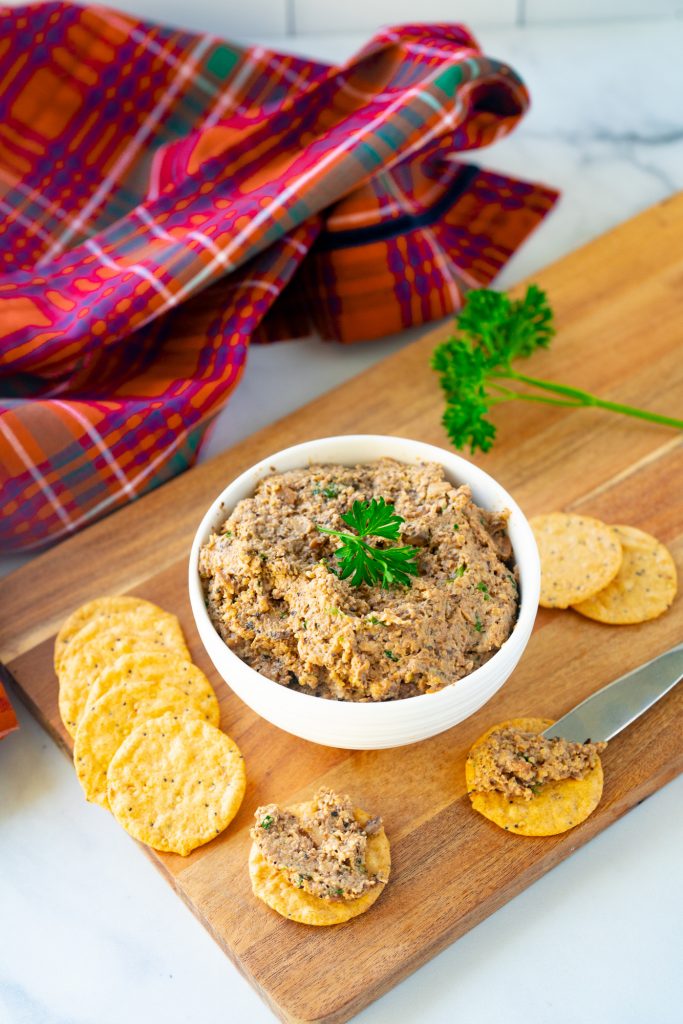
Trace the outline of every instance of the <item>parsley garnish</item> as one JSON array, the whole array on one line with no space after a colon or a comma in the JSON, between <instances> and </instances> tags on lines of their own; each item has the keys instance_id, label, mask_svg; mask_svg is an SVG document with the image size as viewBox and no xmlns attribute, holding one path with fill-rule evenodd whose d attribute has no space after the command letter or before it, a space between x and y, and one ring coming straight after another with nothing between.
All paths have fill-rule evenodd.
<instances>
[{"instance_id":1,"label":"parsley garnish","mask_svg":"<svg viewBox=\"0 0 683 1024\"><path fill-rule=\"evenodd\" d=\"M486 583L481 581L476 585L476 589L480 591L484 596L484 600L490 600L490 593L489 595L488 587Z\"/></svg>"},{"instance_id":2,"label":"parsley garnish","mask_svg":"<svg viewBox=\"0 0 683 1024\"><path fill-rule=\"evenodd\" d=\"M270 815L266 815L260 823L260 827L266 830L270 829L275 819Z\"/></svg>"},{"instance_id":3,"label":"parsley garnish","mask_svg":"<svg viewBox=\"0 0 683 1024\"><path fill-rule=\"evenodd\" d=\"M592 406L648 420L683 430L683 421L602 399L580 389L524 375L512 368L513 360L530 357L538 348L547 348L554 334L553 315L545 293L535 285L529 285L524 299L512 300L506 294L487 289L471 290L456 318L456 332L451 338L435 347L430 364L438 374L446 397L446 407L442 422L455 448L459 449L469 445L472 452L478 449L485 452L491 448L496 436L496 427L486 416L495 404L517 399L573 408Z\"/></svg>"},{"instance_id":4,"label":"parsley garnish","mask_svg":"<svg viewBox=\"0 0 683 1024\"><path fill-rule=\"evenodd\" d=\"M467 563L463 562L457 567L453 576L448 578L449 581L453 581L458 578L461 578L467 570Z\"/></svg>"},{"instance_id":5,"label":"parsley garnish","mask_svg":"<svg viewBox=\"0 0 683 1024\"><path fill-rule=\"evenodd\" d=\"M387 649L382 653L390 660L394 662L398 662L400 657L396 656L392 650Z\"/></svg>"},{"instance_id":6,"label":"parsley garnish","mask_svg":"<svg viewBox=\"0 0 683 1024\"><path fill-rule=\"evenodd\" d=\"M396 585L411 587L410 575L418 575L417 557L419 549L408 546L381 548L370 545L365 538L374 537L389 540L399 540L399 528L405 519L395 513L394 506L380 498L369 501L354 501L351 510L340 517L356 534L333 530L317 525L318 532L338 537L342 543L335 553L339 563L338 577L343 580L349 578L352 586L364 584L386 588Z\"/></svg>"},{"instance_id":7,"label":"parsley garnish","mask_svg":"<svg viewBox=\"0 0 683 1024\"><path fill-rule=\"evenodd\" d=\"M332 482L325 487L315 486L312 493L316 495L321 494L327 499L336 498L339 494L339 486L334 482Z\"/></svg>"},{"instance_id":8,"label":"parsley garnish","mask_svg":"<svg viewBox=\"0 0 683 1024\"><path fill-rule=\"evenodd\" d=\"M453 530L457 531L460 527L458 523L454 523L453 526Z\"/></svg>"},{"instance_id":9,"label":"parsley garnish","mask_svg":"<svg viewBox=\"0 0 683 1024\"><path fill-rule=\"evenodd\" d=\"M343 896L343 890L342 888L338 888L334 890L336 896Z\"/></svg>"},{"instance_id":10,"label":"parsley garnish","mask_svg":"<svg viewBox=\"0 0 683 1024\"><path fill-rule=\"evenodd\" d=\"M483 632L484 627L482 622L481 622L478 617L476 621L474 624L474 629L479 633Z\"/></svg>"}]
</instances>

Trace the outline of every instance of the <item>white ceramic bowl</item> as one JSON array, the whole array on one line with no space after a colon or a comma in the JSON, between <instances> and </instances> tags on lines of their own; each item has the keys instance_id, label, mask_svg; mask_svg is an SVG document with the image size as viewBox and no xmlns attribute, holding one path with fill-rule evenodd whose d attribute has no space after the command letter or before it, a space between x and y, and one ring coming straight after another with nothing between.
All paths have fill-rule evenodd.
<instances>
[{"instance_id":1,"label":"white ceramic bowl","mask_svg":"<svg viewBox=\"0 0 683 1024\"><path fill-rule=\"evenodd\" d=\"M540 561L532 530L516 502L493 478L466 460L446 450L417 441L382 435L349 435L312 440L271 455L240 475L220 493L201 521L192 546L189 569L189 593L195 621L204 646L218 673L242 700L266 720L294 735L324 745L350 749L379 749L408 744L445 731L477 711L501 687L517 665L529 639L536 614L540 588ZM470 484L475 502L488 510L510 510L509 533L519 571L521 600L518 620L510 637L489 661L466 677L438 692L388 702L360 703L329 700L288 689L257 672L234 654L216 631L207 612L198 569L199 550L214 529L224 521L240 500L251 495L258 481L271 474L317 463L355 465L374 461L387 456L409 465L429 461L441 463L450 482Z\"/></svg>"}]
</instances>

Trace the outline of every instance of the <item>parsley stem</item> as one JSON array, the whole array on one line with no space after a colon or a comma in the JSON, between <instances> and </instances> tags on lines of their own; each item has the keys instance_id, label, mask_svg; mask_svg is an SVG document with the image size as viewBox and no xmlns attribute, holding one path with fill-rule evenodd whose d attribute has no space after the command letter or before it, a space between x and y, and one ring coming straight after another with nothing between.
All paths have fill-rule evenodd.
<instances>
[{"instance_id":1,"label":"parsley stem","mask_svg":"<svg viewBox=\"0 0 683 1024\"><path fill-rule=\"evenodd\" d=\"M539 379L521 374L511 369L504 374L505 378L516 380L522 383L574 399L576 403L565 403L596 407L680 429L683 429L683 420L658 414L653 412L602 399L588 392L573 387ZM527 400L533 397L525 394L520 396Z\"/></svg>"},{"instance_id":2,"label":"parsley stem","mask_svg":"<svg viewBox=\"0 0 683 1024\"><path fill-rule=\"evenodd\" d=\"M683 429L683 420L602 398L576 387L533 377L517 371L513 361L530 357L537 349L547 349L554 334L553 313L544 292L535 285L530 285L522 299L514 300L505 294L486 289L471 289L457 317L455 333L436 347L432 356L432 367L438 374L447 401L442 422L451 441L457 449L469 445L471 451L490 451L496 436L496 425L485 415L494 406L514 399L570 408L595 407L679 430Z\"/></svg>"},{"instance_id":3,"label":"parsley stem","mask_svg":"<svg viewBox=\"0 0 683 1024\"><path fill-rule=\"evenodd\" d=\"M579 408L586 404L576 401L550 398L545 396L535 395L510 389L505 389L505 394L498 398L492 398L490 402L491 405L499 404L516 399L558 406L562 406L572 408Z\"/></svg>"}]
</instances>

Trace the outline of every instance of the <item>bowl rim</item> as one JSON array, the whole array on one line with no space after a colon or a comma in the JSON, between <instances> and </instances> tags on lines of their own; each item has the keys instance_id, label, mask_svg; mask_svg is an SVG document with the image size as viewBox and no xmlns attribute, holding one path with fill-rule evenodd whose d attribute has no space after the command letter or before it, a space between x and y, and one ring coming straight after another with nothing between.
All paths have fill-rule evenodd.
<instances>
[{"instance_id":1,"label":"bowl rim","mask_svg":"<svg viewBox=\"0 0 683 1024\"><path fill-rule=\"evenodd\" d=\"M408 708L437 710L440 704L448 703L454 693L463 698L502 664L511 646L526 646L536 616L540 591L540 558L531 526L519 505L495 478L459 454L428 443L395 435L365 434L328 435L301 442L265 456L229 482L211 503L195 531L189 558L189 596L197 630L211 660L215 664L211 649L234 664L236 669L260 689L262 698L270 696L277 705L286 701L301 719L318 716L328 708L333 712L339 724L352 725L354 719L384 718ZM325 457L314 457L316 448L338 443L398 444L413 446L418 456L415 462L434 461L442 465L450 482L480 484L494 488L514 519L515 532L521 533L517 546L525 541L524 565L512 540L516 566L520 576L520 601L517 619L510 635L491 658L472 672L437 691L389 701L368 702L333 700L293 690L263 675L236 655L215 628L206 607L198 566L199 550L213 529L230 514L240 498L233 503L226 501L226 495L250 482L252 490L260 480L276 472L287 472L272 466L274 461L301 455L301 466L326 463ZM401 457L387 453L386 457L402 461ZM362 464L354 458L350 464ZM379 461L377 456L367 461Z\"/></svg>"}]
</instances>

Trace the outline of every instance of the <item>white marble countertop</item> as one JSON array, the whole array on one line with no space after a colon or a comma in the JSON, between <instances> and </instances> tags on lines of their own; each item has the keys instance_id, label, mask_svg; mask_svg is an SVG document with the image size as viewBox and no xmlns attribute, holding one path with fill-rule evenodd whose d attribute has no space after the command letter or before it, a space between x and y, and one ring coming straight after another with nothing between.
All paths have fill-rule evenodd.
<instances>
[{"instance_id":1,"label":"white marble countertop","mask_svg":"<svg viewBox=\"0 0 683 1024\"><path fill-rule=\"evenodd\" d=\"M71 765L20 705L21 731L0 744L0 1024L141 1024L154 1018L168 1024L271 1022L272 1015L154 868L107 814L84 802ZM683 1019L680 973L683 925L680 851L683 846L683 779L678 779L637 808L356 1018L363 1023L472 1021L483 1024L573 1023L599 1020L607 1024L673 1024ZM681 115L683 22L672 20L565 27L484 30L479 33L489 53L512 63L530 85L534 108L513 136L476 156L485 166L546 181L562 189L563 199L553 215L507 267L498 284L509 285L683 186L683 120ZM355 373L411 339L404 335L351 348L307 340L253 350L243 382L221 417L203 457L208 457ZM352 52L363 39L340 37L289 39L286 45L323 58L338 59ZM0 571L7 571L22 560L4 559Z\"/></svg>"}]
</instances>

